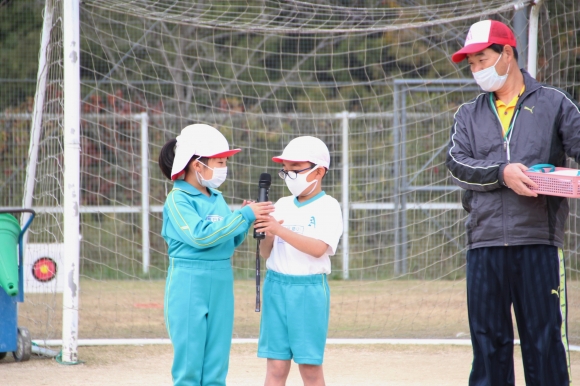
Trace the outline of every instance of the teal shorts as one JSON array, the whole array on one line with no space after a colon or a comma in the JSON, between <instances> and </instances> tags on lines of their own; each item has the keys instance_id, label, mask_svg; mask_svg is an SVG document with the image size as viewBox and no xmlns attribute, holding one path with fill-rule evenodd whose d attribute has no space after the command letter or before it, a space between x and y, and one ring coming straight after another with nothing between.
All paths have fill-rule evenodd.
<instances>
[{"instance_id":1,"label":"teal shorts","mask_svg":"<svg viewBox=\"0 0 580 386\"><path fill-rule=\"evenodd\" d=\"M322 365L328 329L330 305L330 293L327 279L325 274L299 276L283 274L268 270L263 288L263 300L258 351L258 357L281 360L293 360L298 364Z\"/></svg>"}]
</instances>

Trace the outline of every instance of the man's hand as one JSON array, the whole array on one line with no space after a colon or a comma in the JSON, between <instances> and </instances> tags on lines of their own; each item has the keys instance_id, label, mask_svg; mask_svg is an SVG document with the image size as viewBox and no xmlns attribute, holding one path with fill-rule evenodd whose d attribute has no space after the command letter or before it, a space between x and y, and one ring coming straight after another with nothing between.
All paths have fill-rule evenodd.
<instances>
[{"instance_id":1,"label":"man's hand","mask_svg":"<svg viewBox=\"0 0 580 386\"><path fill-rule=\"evenodd\" d=\"M508 164L504 169L503 173L503 177L504 181L508 188L512 189L513 191L519 195L537 197L537 193L529 189L527 185L537 188L537 184L531 180L528 176L523 173L525 171L529 169L526 166L520 163L514 163L512 164Z\"/></svg>"}]
</instances>

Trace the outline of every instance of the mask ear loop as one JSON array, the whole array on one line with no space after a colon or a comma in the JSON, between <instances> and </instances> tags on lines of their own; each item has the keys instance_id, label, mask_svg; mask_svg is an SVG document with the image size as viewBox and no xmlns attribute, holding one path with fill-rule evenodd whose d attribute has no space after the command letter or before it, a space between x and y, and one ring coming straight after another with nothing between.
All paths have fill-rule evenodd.
<instances>
[{"instance_id":1,"label":"mask ear loop","mask_svg":"<svg viewBox=\"0 0 580 386\"><path fill-rule=\"evenodd\" d=\"M315 189L318 183L318 180L316 179L315 178L314 183L312 189L306 194L304 195L307 196L312 193Z\"/></svg>"},{"instance_id":2,"label":"mask ear loop","mask_svg":"<svg viewBox=\"0 0 580 386\"><path fill-rule=\"evenodd\" d=\"M194 173L195 171L196 178L199 184L203 186L202 181L203 180L205 180L197 170L193 169ZM197 161L196 159L197 163L199 163L203 165L204 164L200 162L198 158Z\"/></svg>"},{"instance_id":3,"label":"mask ear loop","mask_svg":"<svg viewBox=\"0 0 580 386\"><path fill-rule=\"evenodd\" d=\"M197 162L209 169L213 171L215 168L210 167L202 162L198 160L197 161Z\"/></svg>"},{"instance_id":4,"label":"mask ear loop","mask_svg":"<svg viewBox=\"0 0 580 386\"><path fill-rule=\"evenodd\" d=\"M312 189L306 195L306 196L312 193L315 189L318 184L318 179L314 179L314 183ZM316 165L315 167L310 170L310 171L306 176L310 175L313 172L320 167L320 165Z\"/></svg>"},{"instance_id":5,"label":"mask ear loop","mask_svg":"<svg viewBox=\"0 0 580 386\"><path fill-rule=\"evenodd\" d=\"M195 171L197 180L199 184L203 186L202 181L207 181L196 169ZM197 159L196 161L200 164L204 166L210 170L214 171L214 168L209 167L209 166L202 162ZM213 174L212 175L212 179L213 178Z\"/></svg>"},{"instance_id":6,"label":"mask ear loop","mask_svg":"<svg viewBox=\"0 0 580 386\"><path fill-rule=\"evenodd\" d=\"M505 75L506 77L509 73L510 68L511 64L511 61L508 65L508 68Z\"/></svg>"},{"instance_id":7,"label":"mask ear loop","mask_svg":"<svg viewBox=\"0 0 580 386\"><path fill-rule=\"evenodd\" d=\"M504 77L502 76L508 76L511 64L511 63L512 62L508 63L508 68L505 74L500 76ZM493 67L495 68L495 67L501 58L502 54L503 56L503 51L498 58L498 59L494 65ZM496 72L497 74L497 69Z\"/></svg>"}]
</instances>

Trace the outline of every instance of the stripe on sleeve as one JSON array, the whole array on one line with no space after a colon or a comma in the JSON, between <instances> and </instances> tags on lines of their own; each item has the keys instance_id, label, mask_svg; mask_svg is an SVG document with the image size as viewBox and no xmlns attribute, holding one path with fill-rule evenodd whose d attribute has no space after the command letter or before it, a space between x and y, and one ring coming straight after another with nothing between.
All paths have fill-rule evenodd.
<instances>
[{"instance_id":1,"label":"stripe on sleeve","mask_svg":"<svg viewBox=\"0 0 580 386\"><path fill-rule=\"evenodd\" d=\"M449 150L448 153L451 158L456 164L472 169L486 169L499 168L500 165L482 166L474 166L470 165L460 162L453 156L452 151L456 145L455 140L455 136L457 132L457 122L455 122L453 126L454 130L452 135L451 140L453 144ZM483 186L492 185L498 183L498 180L494 181L494 182L482 184L464 181L460 179L453 175L450 170L451 176L456 180L465 184ZM485 93L481 93L472 101L464 103L459 107L454 115L454 121L456 116L464 105L472 104L476 102L482 95L486 95Z\"/></svg>"},{"instance_id":2,"label":"stripe on sleeve","mask_svg":"<svg viewBox=\"0 0 580 386\"><path fill-rule=\"evenodd\" d=\"M192 242L201 247L206 247L211 245L234 232L237 228L246 222L242 214L240 214L232 219L229 223L216 230L211 234L201 238L197 238L192 235L192 231L184 217L179 210L178 206L174 198L173 189L166 200L169 202L168 208L169 207L171 214L175 221L183 232ZM213 240L214 241L202 242L227 231L228 232L223 234Z\"/></svg>"},{"instance_id":3,"label":"stripe on sleeve","mask_svg":"<svg viewBox=\"0 0 580 386\"><path fill-rule=\"evenodd\" d=\"M559 283L559 291L560 309L562 320L561 332L562 342L565 350L567 363L568 374L570 383L572 382L571 369L569 347L567 332L567 306L566 302L567 298L566 293L566 278L563 249L559 248L558 249L560 282Z\"/></svg>"}]
</instances>

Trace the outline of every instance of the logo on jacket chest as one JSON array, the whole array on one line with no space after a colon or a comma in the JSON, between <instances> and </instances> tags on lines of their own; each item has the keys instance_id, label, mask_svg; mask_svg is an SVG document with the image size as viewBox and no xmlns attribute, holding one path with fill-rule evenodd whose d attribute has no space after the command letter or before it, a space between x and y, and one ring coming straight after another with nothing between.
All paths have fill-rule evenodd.
<instances>
[{"instance_id":1,"label":"logo on jacket chest","mask_svg":"<svg viewBox=\"0 0 580 386\"><path fill-rule=\"evenodd\" d=\"M207 215L205 219L207 221L214 222L218 222L223 220L223 217L219 215Z\"/></svg>"}]
</instances>

